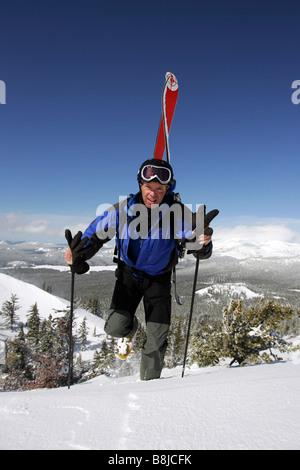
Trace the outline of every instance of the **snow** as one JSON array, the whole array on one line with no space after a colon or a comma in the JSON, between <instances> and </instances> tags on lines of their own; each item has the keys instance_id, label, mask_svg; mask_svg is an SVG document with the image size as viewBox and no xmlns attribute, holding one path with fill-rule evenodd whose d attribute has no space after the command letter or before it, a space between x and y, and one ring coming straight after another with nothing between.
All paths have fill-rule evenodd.
<instances>
[{"instance_id":1,"label":"snow","mask_svg":"<svg viewBox=\"0 0 300 470\"><path fill-rule=\"evenodd\" d=\"M242 283L225 283L221 284L215 284L212 286L201 289L195 292L199 295L203 295L208 294L206 295L212 296L216 294L222 294L227 293L232 296L236 295L246 297L244 298L250 299L254 298L261 297L261 295L256 293L248 288Z\"/></svg>"},{"instance_id":2,"label":"snow","mask_svg":"<svg viewBox=\"0 0 300 470\"><path fill-rule=\"evenodd\" d=\"M146 382L140 381L138 375L111 378L100 376L87 382L75 385L70 388L44 389L22 392L0 392L0 450L7 450L151 450L249 449L300 449L300 353L293 353L282 362L253 366L229 368L225 365L206 368L185 368L185 378L181 378L181 366L174 369L164 369L161 379ZM0 273L0 305L14 293L18 295L22 308L18 312L20 319L25 319L29 307L36 301L41 315L49 316L49 309L65 307L69 303L31 285ZM78 318L87 315L89 325L96 323L100 331L104 321L84 311L77 311ZM91 352L101 340L102 331L98 338L90 338ZM7 333L0 328L0 335Z\"/></svg>"},{"instance_id":3,"label":"snow","mask_svg":"<svg viewBox=\"0 0 300 470\"><path fill-rule=\"evenodd\" d=\"M143 383L135 376L111 379L101 376L88 382L67 388L21 392L2 392L0 403L0 449L44 450L48 449L59 450L102 450L142 450L263 449L279 450L290 449L300 449L300 366L290 360L282 363L235 368L219 367L186 370L184 378L181 378L181 368L164 371L163 378Z\"/></svg>"},{"instance_id":4,"label":"snow","mask_svg":"<svg viewBox=\"0 0 300 470\"><path fill-rule=\"evenodd\" d=\"M37 266L33 266L32 269L49 269L56 270L62 272L66 272L70 271L70 270L69 266L51 265L39 265ZM111 271L116 271L116 265L111 265L113 266L90 266L90 268L87 274L89 274L89 272Z\"/></svg>"},{"instance_id":5,"label":"snow","mask_svg":"<svg viewBox=\"0 0 300 470\"><path fill-rule=\"evenodd\" d=\"M31 266L27 263L23 261L13 261L8 263L7 262L7 267L1 269L22 268L29 268L38 270L41 269L53 270L63 272L70 272L70 267L67 265L37 265ZM113 265L109 266L105 265L106 266L90 266L90 268L87 274L90 272L111 271L115 271L117 265Z\"/></svg>"}]
</instances>

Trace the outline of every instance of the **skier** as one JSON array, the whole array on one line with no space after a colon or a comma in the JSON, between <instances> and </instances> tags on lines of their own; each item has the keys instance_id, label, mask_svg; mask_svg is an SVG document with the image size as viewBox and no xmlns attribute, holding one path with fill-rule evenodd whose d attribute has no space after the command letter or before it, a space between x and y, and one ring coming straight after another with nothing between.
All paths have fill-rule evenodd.
<instances>
[{"instance_id":1,"label":"skier","mask_svg":"<svg viewBox=\"0 0 300 470\"><path fill-rule=\"evenodd\" d=\"M89 266L86 262L108 241L116 235L116 247L118 255L115 286L108 318L105 324L105 332L109 335L118 338L119 357L125 358L131 350L133 339L138 329L139 323L135 314L138 305L143 298L147 338L142 349L140 372L140 380L156 379L160 377L167 345L167 336L169 331L171 318L171 273L178 260L178 241L192 236L195 226L189 221L184 225L181 217L178 223L178 210L168 224L163 224L163 215L176 205L181 215L184 207L174 195L175 183L172 166L164 160L148 159L141 166L137 175L139 191L126 200L116 204L95 219L82 235L80 231L73 239L70 231L66 231L69 247L66 252L65 259L74 273L81 274L87 272ZM211 228L209 235L202 234L197 243L197 252L202 260L209 258L212 253Z\"/></svg>"}]
</instances>

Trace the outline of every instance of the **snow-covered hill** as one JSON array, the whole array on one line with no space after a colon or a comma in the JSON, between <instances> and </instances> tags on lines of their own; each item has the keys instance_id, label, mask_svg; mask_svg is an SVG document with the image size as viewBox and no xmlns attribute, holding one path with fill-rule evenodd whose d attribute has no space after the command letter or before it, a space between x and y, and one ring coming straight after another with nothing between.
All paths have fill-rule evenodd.
<instances>
[{"instance_id":1,"label":"snow-covered hill","mask_svg":"<svg viewBox=\"0 0 300 470\"><path fill-rule=\"evenodd\" d=\"M212 298L216 294L220 295L224 295L224 294L232 296L232 297L237 296L241 299L243 298L250 299L255 298L259 298L262 296L259 294L254 292L241 283L225 283L221 284L214 284L213 286L204 288L195 292L200 296L207 295Z\"/></svg>"},{"instance_id":2,"label":"snow-covered hill","mask_svg":"<svg viewBox=\"0 0 300 470\"><path fill-rule=\"evenodd\" d=\"M16 312L20 322L26 323L28 312L34 303L37 303L39 314L41 319L48 318L51 313L53 318L63 315L62 311L66 309L71 303L67 300L59 298L33 285L16 279L10 276L0 273L0 309L5 301L9 301L12 294L17 295L20 308ZM101 346L101 342L105 335L103 328L104 324L103 320L81 308L77 308L75 312L75 319L74 332L76 332L85 316L88 330L88 338L87 349L81 353L83 359L91 359L96 348ZM0 318L0 342L12 334L10 331L1 327L1 316ZM96 336L93 334L96 330Z\"/></svg>"}]
</instances>

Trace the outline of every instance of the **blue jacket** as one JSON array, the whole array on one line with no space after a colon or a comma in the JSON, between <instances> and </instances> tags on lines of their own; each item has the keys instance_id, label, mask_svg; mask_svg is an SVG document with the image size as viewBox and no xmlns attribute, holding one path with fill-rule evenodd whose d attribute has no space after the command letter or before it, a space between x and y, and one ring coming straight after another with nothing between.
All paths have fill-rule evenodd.
<instances>
[{"instance_id":1,"label":"blue jacket","mask_svg":"<svg viewBox=\"0 0 300 470\"><path fill-rule=\"evenodd\" d=\"M140 193L138 193L125 200L113 206L95 219L86 230L82 237L90 237L95 234L102 243L101 245L116 236L116 245L120 252L120 259L129 267L152 276L159 275L171 269L178 263L178 252L176 239L185 239L191 237L193 229L192 220L189 222L183 221L182 217L178 217L178 211L172 219L172 223L169 223L170 211L174 201L173 196L167 196L159 207L156 217L150 218L153 213L153 209L149 210L143 205L143 210L142 214L136 210L139 206L135 204L141 204Z\"/></svg>"}]
</instances>

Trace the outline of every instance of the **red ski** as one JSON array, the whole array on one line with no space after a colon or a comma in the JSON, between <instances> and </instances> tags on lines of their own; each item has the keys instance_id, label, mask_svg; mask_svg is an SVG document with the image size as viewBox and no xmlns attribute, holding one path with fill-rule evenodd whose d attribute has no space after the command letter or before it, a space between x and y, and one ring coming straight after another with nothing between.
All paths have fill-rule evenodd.
<instances>
[{"instance_id":1,"label":"red ski","mask_svg":"<svg viewBox=\"0 0 300 470\"><path fill-rule=\"evenodd\" d=\"M165 76L166 80L164 86L162 96L162 114L161 118L154 151L153 158L162 159L166 148L166 154L168 163L170 161L169 142L169 133L175 109L178 95L178 82L174 74L167 72Z\"/></svg>"}]
</instances>

